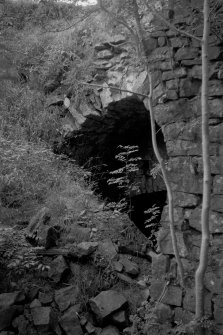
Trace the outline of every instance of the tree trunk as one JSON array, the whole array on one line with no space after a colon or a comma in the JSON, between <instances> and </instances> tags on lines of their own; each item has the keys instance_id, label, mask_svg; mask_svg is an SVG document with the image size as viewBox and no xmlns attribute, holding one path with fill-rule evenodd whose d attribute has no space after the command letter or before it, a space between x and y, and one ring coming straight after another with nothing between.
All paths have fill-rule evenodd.
<instances>
[{"instance_id":1,"label":"tree trunk","mask_svg":"<svg viewBox=\"0 0 223 335\"><path fill-rule=\"evenodd\" d=\"M202 238L200 252L200 260L199 265L196 272L195 279L196 308L196 318L199 319L204 315L204 278L206 270L208 265L209 233L209 216L210 204L211 182L210 164L209 151L209 119L208 96L208 48L209 26L209 0L204 0L203 12L204 18L204 23L202 45L202 88L201 97L202 119L202 147L203 169L203 199L202 203L201 226Z\"/></svg>"}]
</instances>

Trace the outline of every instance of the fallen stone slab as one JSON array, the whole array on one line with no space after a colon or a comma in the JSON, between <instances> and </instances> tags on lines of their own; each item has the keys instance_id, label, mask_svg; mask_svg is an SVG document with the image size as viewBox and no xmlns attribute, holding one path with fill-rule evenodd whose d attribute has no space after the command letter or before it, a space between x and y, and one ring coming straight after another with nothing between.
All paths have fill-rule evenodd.
<instances>
[{"instance_id":1,"label":"fallen stone slab","mask_svg":"<svg viewBox=\"0 0 223 335\"><path fill-rule=\"evenodd\" d=\"M102 333L101 331L100 335L120 335L120 333L118 329L119 328L117 328L113 326L107 326L106 328L102 329Z\"/></svg>"},{"instance_id":2,"label":"fallen stone slab","mask_svg":"<svg viewBox=\"0 0 223 335\"><path fill-rule=\"evenodd\" d=\"M67 286L69 287L62 288L58 290L55 291L55 301L59 308L62 312L69 308L71 306L76 304L77 300L77 298L80 292L77 286Z\"/></svg>"},{"instance_id":3,"label":"fallen stone slab","mask_svg":"<svg viewBox=\"0 0 223 335\"><path fill-rule=\"evenodd\" d=\"M66 335L83 335L83 331L80 324L79 320L77 316L75 306L73 306L60 318L59 323Z\"/></svg>"},{"instance_id":4,"label":"fallen stone slab","mask_svg":"<svg viewBox=\"0 0 223 335\"><path fill-rule=\"evenodd\" d=\"M107 290L109 291L103 291L98 295L94 298L90 299L89 302L92 312L94 313L99 323L102 323L112 314L122 308L125 308L127 304L127 301L125 297L120 293L116 291L112 290Z\"/></svg>"},{"instance_id":5,"label":"fallen stone slab","mask_svg":"<svg viewBox=\"0 0 223 335\"><path fill-rule=\"evenodd\" d=\"M57 257L51 262L49 272L48 271L48 276L53 282L58 283L60 282L64 274L69 271L69 268L63 256L61 255Z\"/></svg>"},{"instance_id":6,"label":"fallen stone slab","mask_svg":"<svg viewBox=\"0 0 223 335\"><path fill-rule=\"evenodd\" d=\"M41 334L50 330L57 329L58 325L57 319L56 316L51 307L36 307L31 309L31 314L33 319L33 323L34 325Z\"/></svg>"}]
</instances>

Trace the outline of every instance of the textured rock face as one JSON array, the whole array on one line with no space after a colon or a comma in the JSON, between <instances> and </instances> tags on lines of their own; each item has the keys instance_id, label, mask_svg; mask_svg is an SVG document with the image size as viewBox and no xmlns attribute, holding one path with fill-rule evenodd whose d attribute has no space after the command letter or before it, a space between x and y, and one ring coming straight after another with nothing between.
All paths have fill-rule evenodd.
<instances>
[{"instance_id":1,"label":"textured rock face","mask_svg":"<svg viewBox=\"0 0 223 335\"><path fill-rule=\"evenodd\" d=\"M90 299L90 301L89 301L91 309L96 316L99 322L102 322L112 314L116 312L127 304L127 301L125 297L121 294L115 291L111 290L107 291L104 291L94 298Z\"/></svg>"},{"instance_id":2,"label":"textured rock face","mask_svg":"<svg viewBox=\"0 0 223 335\"><path fill-rule=\"evenodd\" d=\"M174 194L175 207L174 214L180 253L186 272L193 276L196 265L195 261L199 260L199 251L201 239L200 219L202 196L202 177L203 173L201 145L201 103L200 99L202 70L201 65L201 51L200 42L181 35L156 21L154 31L145 36L148 59L153 70L153 102L156 121L164 138L163 144L168 173ZM87 106L83 104L79 106L77 112L71 105L70 112L73 118L73 131L78 131L84 127L95 134L92 140L96 146L100 142L97 148L102 148L105 143L107 147L117 139L125 137L130 133L136 144L151 141L151 137L141 137L137 135L148 132L149 119L146 113L148 109L148 100L146 96L149 92L148 78L143 68L132 66L130 61L131 51L123 36L118 36L95 46L95 63L98 72L93 82L103 87L97 88L87 97ZM209 314L211 303L217 323L221 324L222 298L221 261L223 254L221 246L223 235L223 95L223 81L222 41L211 34L209 52L210 56L209 77L209 104L210 118L209 122L210 140L210 152L212 187L211 199L210 227L213 238L213 243L211 247L211 261L216 266L210 268L206 276L207 300L206 309ZM167 272L170 265L169 259L173 254L173 249L168 227L167 206L162 213L161 222L162 226L158 238L160 251L164 256L153 259L153 266L154 276L158 276L163 272ZM187 7L196 8L202 8L203 1L176 1L172 0L171 19L173 24L177 27L190 30L192 26L192 16ZM190 320L194 311L194 297L188 289L182 301L182 296L175 292L175 287L165 303L175 305L175 320ZM144 180L141 193L154 191L148 182ZM151 153L147 147L142 149L145 160ZM202 29L194 29L196 36L202 37ZM180 301L170 300L177 294ZM159 293L160 289L154 284L153 289ZM210 297L210 292L214 293L214 298ZM182 5L176 6L176 2ZM117 133L112 131L118 129Z\"/></svg>"}]
</instances>

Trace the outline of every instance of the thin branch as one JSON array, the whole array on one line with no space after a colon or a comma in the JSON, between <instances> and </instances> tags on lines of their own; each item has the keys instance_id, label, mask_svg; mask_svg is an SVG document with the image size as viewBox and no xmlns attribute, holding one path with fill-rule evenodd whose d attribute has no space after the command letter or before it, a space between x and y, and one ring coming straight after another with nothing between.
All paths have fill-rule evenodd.
<instances>
[{"instance_id":1,"label":"thin branch","mask_svg":"<svg viewBox=\"0 0 223 335\"><path fill-rule=\"evenodd\" d=\"M167 20L155 9L153 5L149 4L146 1L145 3L148 9L152 11L152 12L157 18L163 22L172 30L179 33L180 34L182 34L188 37L196 40L200 42L201 42L201 39L196 36L185 31L177 28Z\"/></svg>"},{"instance_id":2,"label":"thin branch","mask_svg":"<svg viewBox=\"0 0 223 335\"><path fill-rule=\"evenodd\" d=\"M116 87L108 85L109 86L105 86L97 84L92 84L84 82L78 81L76 81L80 84L88 86L97 87L104 89L112 89L123 92L128 93L129 93L141 96L145 98L148 98L148 95L136 92L129 90L123 89Z\"/></svg>"},{"instance_id":3,"label":"thin branch","mask_svg":"<svg viewBox=\"0 0 223 335\"><path fill-rule=\"evenodd\" d=\"M91 16L91 14L95 13L97 9L94 10L86 15L87 16L83 17L82 18L71 25L63 29L59 30L45 30L45 33L57 33L66 31L74 27L78 24L84 21Z\"/></svg>"}]
</instances>

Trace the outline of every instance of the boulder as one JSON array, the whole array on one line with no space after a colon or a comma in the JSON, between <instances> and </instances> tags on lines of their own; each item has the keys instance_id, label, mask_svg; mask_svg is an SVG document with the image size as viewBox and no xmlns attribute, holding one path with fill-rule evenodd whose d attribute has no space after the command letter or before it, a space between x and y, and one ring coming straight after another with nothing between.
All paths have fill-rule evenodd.
<instances>
[{"instance_id":1,"label":"boulder","mask_svg":"<svg viewBox=\"0 0 223 335\"><path fill-rule=\"evenodd\" d=\"M64 331L66 335L82 335L83 333L76 311L75 306L73 306L67 311L65 313L60 319L59 321L60 325Z\"/></svg>"},{"instance_id":2,"label":"boulder","mask_svg":"<svg viewBox=\"0 0 223 335\"><path fill-rule=\"evenodd\" d=\"M140 271L139 267L136 263L131 261L126 257L123 257L118 261L123 264L124 268L124 271L129 275L132 277L137 277Z\"/></svg>"},{"instance_id":3,"label":"boulder","mask_svg":"<svg viewBox=\"0 0 223 335\"><path fill-rule=\"evenodd\" d=\"M99 334L102 335L120 335L120 333L118 329L116 327L112 326L108 326L105 328L101 330L103 331Z\"/></svg>"},{"instance_id":4,"label":"boulder","mask_svg":"<svg viewBox=\"0 0 223 335\"><path fill-rule=\"evenodd\" d=\"M51 304L51 303L53 300L53 293L51 292L39 292L38 298L41 304L43 305L47 305Z\"/></svg>"},{"instance_id":5,"label":"boulder","mask_svg":"<svg viewBox=\"0 0 223 335\"><path fill-rule=\"evenodd\" d=\"M104 257L110 261L110 260L114 259L117 255L117 248L114 244L111 239L108 239L101 241L99 244L98 250L100 254L104 256Z\"/></svg>"},{"instance_id":6,"label":"boulder","mask_svg":"<svg viewBox=\"0 0 223 335\"><path fill-rule=\"evenodd\" d=\"M23 292L19 291L15 291L15 292L8 293L4 293L0 294L0 309L14 305L17 305L23 303L25 300L25 296Z\"/></svg>"},{"instance_id":7,"label":"boulder","mask_svg":"<svg viewBox=\"0 0 223 335\"><path fill-rule=\"evenodd\" d=\"M35 299L31 302L30 307L30 308L41 307L42 306L41 302L37 299Z\"/></svg>"},{"instance_id":8,"label":"boulder","mask_svg":"<svg viewBox=\"0 0 223 335\"><path fill-rule=\"evenodd\" d=\"M158 278L164 277L168 270L170 265L170 261L169 256L160 254L157 254L152 252L150 254L152 258L152 274Z\"/></svg>"},{"instance_id":9,"label":"boulder","mask_svg":"<svg viewBox=\"0 0 223 335\"><path fill-rule=\"evenodd\" d=\"M6 329L11 326L12 322L13 319L16 314L17 311L16 306L9 306L11 307L7 307L0 309L0 331Z\"/></svg>"},{"instance_id":10,"label":"boulder","mask_svg":"<svg viewBox=\"0 0 223 335\"><path fill-rule=\"evenodd\" d=\"M51 216L51 214L49 208L45 207L44 207L38 211L36 215L32 217L26 230L26 238L31 244L35 245L40 244L38 245L43 245L45 246L47 234L49 227Z\"/></svg>"},{"instance_id":11,"label":"boulder","mask_svg":"<svg viewBox=\"0 0 223 335\"><path fill-rule=\"evenodd\" d=\"M55 301L57 304L59 308L62 312L69 308L71 306L76 304L78 295L80 294L79 290L77 286L67 286L69 287L62 288L58 290L55 291Z\"/></svg>"},{"instance_id":12,"label":"boulder","mask_svg":"<svg viewBox=\"0 0 223 335\"><path fill-rule=\"evenodd\" d=\"M169 306L165 304L161 303L159 303L154 310L154 313L158 322L159 323L163 324L167 322L168 321L170 321L173 315L173 312Z\"/></svg>"},{"instance_id":13,"label":"boulder","mask_svg":"<svg viewBox=\"0 0 223 335\"><path fill-rule=\"evenodd\" d=\"M57 325L57 320L55 314L51 308L49 307L36 307L31 309L31 314L33 319L33 323L34 325L41 334L50 330L51 329L55 329Z\"/></svg>"},{"instance_id":14,"label":"boulder","mask_svg":"<svg viewBox=\"0 0 223 335\"><path fill-rule=\"evenodd\" d=\"M111 315L111 323L118 327L120 329L122 329L128 326L129 322L128 315L127 316L127 311L125 310L121 310L119 311L118 311Z\"/></svg>"},{"instance_id":15,"label":"boulder","mask_svg":"<svg viewBox=\"0 0 223 335\"><path fill-rule=\"evenodd\" d=\"M116 291L112 290L107 290L109 291L103 291L98 295L96 297L89 300L89 303L92 311L95 315L98 321L98 322L102 323L112 314L120 309L125 307L127 305L127 301L125 297L120 293Z\"/></svg>"},{"instance_id":16,"label":"boulder","mask_svg":"<svg viewBox=\"0 0 223 335\"><path fill-rule=\"evenodd\" d=\"M98 243L96 242L82 242L78 244L77 247L76 251L77 255L78 258L82 258L90 256L91 254L95 252L95 251L98 247Z\"/></svg>"},{"instance_id":17,"label":"boulder","mask_svg":"<svg viewBox=\"0 0 223 335\"><path fill-rule=\"evenodd\" d=\"M29 335L29 323L27 319L22 315L18 317L13 320L12 325L14 328L18 329L18 333L21 335Z\"/></svg>"},{"instance_id":18,"label":"boulder","mask_svg":"<svg viewBox=\"0 0 223 335\"><path fill-rule=\"evenodd\" d=\"M48 276L53 282L58 283L61 281L63 275L65 275L69 270L69 268L63 256L61 255L57 257L51 262L50 267L48 274Z\"/></svg>"},{"instance_id":19,"label":"boulder","mask_svg":"<svg viewBox=\"0 0 223 335\"><path fill-rule=\"evenodd\" d=\"M14 291L16 292L8 293L4 293L0 294L0 331L5 329L11 326L12 321L14 317L19 311L19 306L15 306L25 301L25 295L20 291Z\"/></svg>"}]
</instances>

